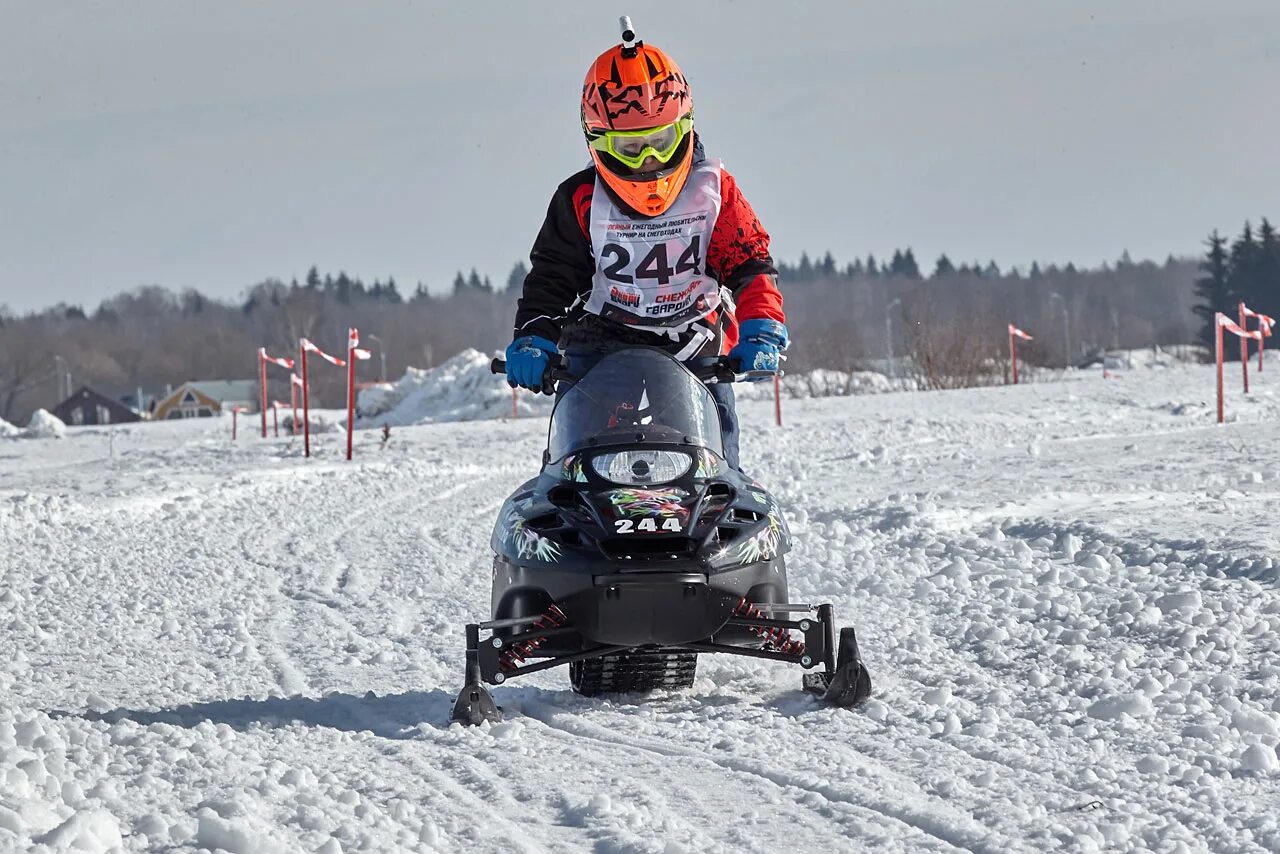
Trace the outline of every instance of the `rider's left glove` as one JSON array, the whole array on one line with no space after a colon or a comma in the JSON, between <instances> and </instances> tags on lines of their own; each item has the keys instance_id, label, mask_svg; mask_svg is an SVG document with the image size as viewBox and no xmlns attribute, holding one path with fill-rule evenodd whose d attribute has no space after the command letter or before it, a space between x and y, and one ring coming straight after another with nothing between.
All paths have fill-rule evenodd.
<instances>
[{"instance_id":1,"label":"rider's left glove","mask_svg":"<svg viewBox=\"0 0 1280 854\"><path fill-rule=\"evenodd\" d=\"M783 352L789 344L789 335L785 325L775 320L762 318L741 321L738 344L728 354L731 365L739 372L754 371L778 372Z\"/></svg>"},{"instance_id":2,"label":"rider's left glove","mask_svg":"<svg viewBox=\"0 0 1280 854\"><path fill-rule=\"evenodd\" d=\"M542 391L545 374L550 363L550 359L559 352L556 343L538 336L524 336L514 340L505 351L507 383L514 388L518 386L535 391Z\"/></svg>"}]
</instances>

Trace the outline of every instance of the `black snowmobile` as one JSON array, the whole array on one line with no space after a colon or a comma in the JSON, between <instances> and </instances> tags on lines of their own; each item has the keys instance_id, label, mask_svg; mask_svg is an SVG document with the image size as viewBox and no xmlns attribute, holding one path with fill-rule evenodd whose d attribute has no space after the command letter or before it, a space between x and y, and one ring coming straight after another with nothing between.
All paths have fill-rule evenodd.
<instances>
[{"instance_id":1,"label":"black snowmobile","mask_svg":"<svg viewBox=\"0 0 1280 854\"><path fill-rule=\"evenodd\" d=\"M861 661L853 628L841 629L837 643L832 606L789 603L784 558L791 545L787 525L775 501L762 486L725 464L717 405L704 383L751 379L753 374L735 374L724 357L698 360L687 366L659 349L637 347L607 355L579 379L560 365L548 369L546 392L558 381L563 392L553 411L541 473L521 486L502 506L493 535L492 620L466 626L466 683L455 703L452 719L469 724L500 720L500 711L484 684L500 685L517 676L567 664L573 691L583 695L690 687L699 653L724 653L758 657L822 670L803 675L802 688L837 706L854 706L870 694L870 676ZM492 370L502 374L506 364L495 358Z\"/></svg>"}]
</instances>

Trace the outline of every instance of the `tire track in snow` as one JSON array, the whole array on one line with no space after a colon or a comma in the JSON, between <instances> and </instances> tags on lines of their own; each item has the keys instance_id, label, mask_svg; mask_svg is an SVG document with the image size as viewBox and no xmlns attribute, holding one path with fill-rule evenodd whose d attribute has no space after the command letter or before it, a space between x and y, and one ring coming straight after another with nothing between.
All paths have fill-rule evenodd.
<instances>
[{"instance_id":1,"label":"tire track in snow","mask_svg":"<svg viewBox=\"0 0 1280 854\"><path fill-rule=\"evenodd\" d=\"M823 817L847 807L852 819L888 820L911 828L941 850L963 850L1000 852L1012 850L1012 842L979 825L969 816L941 802L936 802L939 811L952 814L944 818L893 800L875 791L873 786L854 786L850 780L841 781L842 786L815 783L797 772L780 770L758 761L706 752L648 739L622 737L582 716L573 717L567 712L543 701L527 700L521 703L521 711L554 731L608 745L668 758L710 763L724 770L753 777L787 791L795 788L805 794L793 798L798 805L813 806L806 796L812 796L830 808ZM876 766L867 768L872 777L899 776L888 767ZM928 797L916 789L917 797Z\"/></svg>"}]
</instances>

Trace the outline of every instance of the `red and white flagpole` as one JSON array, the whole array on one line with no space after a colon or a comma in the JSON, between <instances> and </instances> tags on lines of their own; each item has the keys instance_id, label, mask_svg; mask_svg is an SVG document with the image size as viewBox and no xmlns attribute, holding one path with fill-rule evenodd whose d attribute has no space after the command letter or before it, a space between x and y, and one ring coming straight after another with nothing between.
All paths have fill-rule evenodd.
<instances>
[{"instance_id":1,"label":"red and white flagpole","mask_svg":"<svg viewBox=\"0 0 1280 854\"><path fill-rule=\"evenodd\" d=\"M1258 331L1262 332L1262 337L1258 339L1258 371L1263 372L1263 352L1265 348L1265 339L1271 336L1273 327L1275 323L1274 319L1267 315L1259 313L1249 308L1242 301L1240 305L1241 311L1241 318L1240 325L1247 330L1247 317L1255 317L1258 321Z\"/></svg>"},{"instance_id":2,"label":"red and white flagpole","mask_svg":"<svg viewBox=\"0 0 1280 854\"><path fill-rule=\"evenodd\" d=\"M348 374L347 403L347 460L352 460L353 450L354 415L355 407L355 361L371 359L371 352L359 348L359 338L358 329L349 327L348 354L347 362Z\"/></svg>"},{"instance_id":3,"label":"red and white flagpole","mask_svg":"<svg viewBox=\"0 0 1280 854\"><path fill-rule=\"evenodd\" d=\"M278 409L280 405L280 401L272 401L271 408L272 408L273 436L277 439L279 435L278 426Z\"/></svg>"},{"instance_id":4,"label":"red and white flagpole","mask_svg":"<svg viewBox=\"0 0 1280 854\"><path fill-rule=\"evenodd\" d=\"M294 366L294 360L283 357L273 357L267 354L265 347L260 347L258 352L260 390L261 424L261 434L264 439L267 433L266 422L266 411L268 403L267 373L266 369L267 363L272 363L291 370Z\"/></svg>"},{"instance_id":5,"label":"red and white flagpole","mask_svg":"<svg viewBox=\"0 0 1280 854\"><path fill-rule=\"evenodd\" d=\"M309 382L307 354L313 352L323 359L338 367L344 367L346 362L324 352L308 339L302 337L299 343L302 366L302 384L304 435L304 456L310 457L309 424Z\"/></svg>"},{"instance_id":6,"label":"red and white flagpole","mask_svg":"<svg viewBox=\"0 0 1280 854\"><path fill-rule=\"evenodd\" d=\"M1215 316L1215 350L1216 374L1217 422L1220 424L1224 423L1225 410L1224 405L1224 379L1223 356L1223 322L1228 319L1219 311Z\"/></svg>"},{"instance_id":7,"label":"red and white flagpole","mask_svg":"<svg viewBox=\"0 0 1280 854\"><path fill-rule=\"evenodd\" d=\"M1217 405L1218 423L1223 423L1225 414L1224 401L1224 354L1223 339L1224 331L1233 333L1243 340L1251 338L1260 342L1264 336L1262 330L1249 331L1240 325L1232 321L1228 316L1218 311L1215 315L1215 351L1217 386Z\"/></svg>"},{"instance_id":8,"label":"red and white flagpole","mask_svg":"<svg viewBox=\"0 0 1280 854\"><path fill-rule=\"evenodd\" d=\"M1019 384L1019 371L1016 340L1019 339L1030 341L1033 337L1013 324L1008 324L1009 346L1012 369L1011 374L1012 384Z\"/></svg>"},{"instance_id":9,"label":"red and white flagpole","mask_svg":"<svg viewBox=\"0 0 1280 854\"><path fill-rule=\"evenodd\" d=\"M1249 391L1248 360L1249 362L1248 342L1248 338L1240 337L1240 347L1243 381L1243 393L1247 395ZM1246 308L1244 301L1239 301L1238 306L1238 324L1241 329L1247 329Z\"/></svg>"},{"instance_id":10,"label":"red and white flagpole","mask_svg":"<svg viewBox=\"0 0 1280 854\"><path fill-rule=\"evenodd\" d=\"M307 339L303 338L299 343L299 358L301 366L301 392L303 411L304 457L310 457L309 427L308 363L307 356Z\"/></svg>"},{"instance_id":11,"label":"red and white flagpole","mask_svg":"<svg viewBox=\"0 0 1280 854\"><path fill-rule=\"evenodd\" d=\"M296 436L298 431L298 389L302 386L302 381L300 377L297 373L291 373L290 382L290 402L292 418L291 433Z\"/></svg>"},{"instance_id":12,"label":"red and white flagpole","mask_svg":"<svg viewBox=\"0 0 1280 854\"><path fill-rule=\"evenodd\" d=\"M266 352L264 347L260 347L258 351L258 364L259 370L260 392L261 426L261 438L267 438L267 417L266 413L268 397L267 390L266 359Z\"/></svg>"},{"instance_id":13,"label":"red and white flagpole","mask_svg":"<svg viewBox=\"0 0 1280 854\"><path fill-rule=\"evenodd\" d=\"M1274 321L1269 315L1258 315L1260 329L1262 336L1258 342L1258 370L1260 374L1263 369L1263 353L1265 349L1265 340L1272 335L1272 329L1274 325Z\"/></svg>"}]
</instances>

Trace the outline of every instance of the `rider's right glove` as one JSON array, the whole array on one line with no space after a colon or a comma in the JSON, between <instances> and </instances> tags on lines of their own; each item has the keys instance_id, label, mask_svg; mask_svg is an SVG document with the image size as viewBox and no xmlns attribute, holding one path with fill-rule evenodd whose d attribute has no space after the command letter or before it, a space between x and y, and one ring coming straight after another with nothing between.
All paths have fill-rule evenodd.
<instances>
[{"instance_id":1,"label":"rider's right glove","mask_svg":"<svg viewBox=\"0 0 1280 854\"><path fill-rule=\"evenodd\" d=\"M558 351L556 343L538 336L525 336L515 339L505 351L507 383L514 388L518 386L535 391L543 391L543 379L551 357L557 355Z\"/></svg>"},{"instance_id":2,"label":"rider's right glove","mask_svg":"<svg viewBox=\"0 0 1280 854\"><path fill-rule=\"evenodd\" d=\"M780 367L781 355L788 345L789 338L786 326L779 322L771 319L758 318L741 321L739 343L727 354L731 364L737 371L765 371L777 373Z\"/></svg>"}]
</instances>

